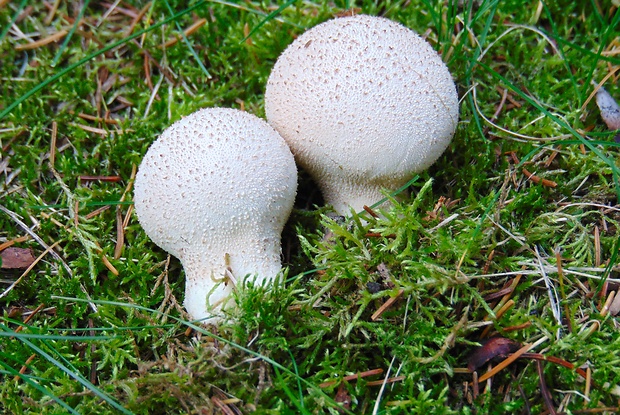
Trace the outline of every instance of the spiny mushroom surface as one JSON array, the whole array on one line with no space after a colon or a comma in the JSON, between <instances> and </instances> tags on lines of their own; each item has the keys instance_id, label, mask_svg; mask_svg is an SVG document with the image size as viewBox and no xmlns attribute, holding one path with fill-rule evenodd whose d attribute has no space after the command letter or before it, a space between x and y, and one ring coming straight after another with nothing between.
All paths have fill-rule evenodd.
<instances>
[{"instance_id":1,"label":"spiny mushroom surface","mask_svg":"<svg viewBox=\"0 0 620 415\"><path fill-rule=\"evenodd\" d=\"M400 24L384 18L359 15L331 20L314 27L297 38L279 57L268 79L265 97L265 109L268 122L279 132L289 145L297 161L318 183L326 201L340 214L349 214L351 207L357 211L382 199L381 189L393 190L405 184L414 174L429 167L446 149L456 129L458 118L458 98L456 88L448 69L434 49L416 33Z\"/></svg>"},{"instance_id":2,"label":"spiny mushroom surface","mask_svg":"<svg viewBox=\"0 0 620 415\"><path fill-rule=\"evenodd\" d=\"M293 156L283 139L264 121L250 114L232 109L212 108L200 110L174 123L151 145L141 163L135 180L134 201L138 219L147 234L156 244L181 260L186 274L185 306L192 319L208 319L207 323L221 321L220 313L236 284L240 284L248 274L254 276L256 285L274 278L281 269L281 232L293 206L297 183L297 172Z\"/></svg>"}]
</instances>

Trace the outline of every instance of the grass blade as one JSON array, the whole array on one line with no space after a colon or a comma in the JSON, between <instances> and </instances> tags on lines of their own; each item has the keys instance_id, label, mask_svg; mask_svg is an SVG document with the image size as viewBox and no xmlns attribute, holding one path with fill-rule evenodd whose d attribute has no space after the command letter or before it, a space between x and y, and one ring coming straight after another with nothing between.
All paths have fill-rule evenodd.
<instances>
[{"instance_id":1,"label":"grass blade","mask_svg":"<svg viewBox=\"0 0 620 415\"><path fill-rule=\"evenodd\" d=\"M65 38L61 46L57 52L52 62L51 66L55 67L71 39L82 19L90 1L91 0L85 0L83 5L75 21L73 26Z\"/></svg>"},{"instance_id":2,"label":"grass blade","mask_svg":"<svg viewBox=\"0 0 620 415\"><path fill-rule=\"evenodd\" d=\"M241 43L245 42L248 39L262 27L263 25L277 17L280 13L291 5L297 2L297 0L289 0L274 11L270 13L257 25L248 33L248 35L243 38L240 42Z\"/></svg>"}]
</instances>

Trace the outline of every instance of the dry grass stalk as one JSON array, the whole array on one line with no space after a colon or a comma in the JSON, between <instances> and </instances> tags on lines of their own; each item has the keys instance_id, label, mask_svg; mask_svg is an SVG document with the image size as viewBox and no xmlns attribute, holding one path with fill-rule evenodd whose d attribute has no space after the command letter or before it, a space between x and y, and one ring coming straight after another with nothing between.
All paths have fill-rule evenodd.
<instances>
[{"instance_id":1,"label":"dry grass stalk","mask_svg":"<svg viewBox=\"0 0 620 415\"><path fill-rule=\"evenodd\" d=\"M54 1L49 8L48 13L45 19L44 18L44 23L49 26L53 20L56 13L60 4L60 0L54 0Z\"/></svg>"},{"instance_id":2,"label":"dry grass stalk","mask_svg":"<svg viewBox=\"0 0 620 415\"><path fill-rule=\"evenodd\" d=\"M184 33L185 37L189 36L195 32L207 22L206 18L201 18L186 29L185 28ZM180 40L182 40L181 36L178 35L173 38L167 41L162 45L160 45L160 48L167 48L174 45Z\"/></svg>"},{"instance_id":3,"label":"dry grass stalk","mask_svg":"<svg viewBox=\"0 0 620 415\"><path fill-rule=\"evenodd\" d=\"M101 207L85 215L84 216L85 219L91 219L97 216L110 208L110 205L106 205Z\"/></svg>"},{"instance_id":4,"label":"dry grass stalk","mask_svg":"<svg viewBox=\"0 0 620 415\"><path fill-rule=\"evenodd\" d=\"M97 122L103 122L107 124L112 124L116 125L118 124L118 120L113 119L106 117L98 117L83 113L79 113L77 116L86 120Z\"/></svg>"},{"instance_id":5,"label":"dry grass stalk","mask_svg":"<svg viewBox=\"0 0 620 415\"><path fill-rule=\"evenodd\" d=\"M522 355L530 350L534 347L534 344L526 344L516 352L512 354L501 362L496 366L492 369L483 375L478 378L478 383L481 383L492 377L508 366L516 360Z\"/></svg>"},{"instance_id":6,"label":"dry grass stalk","mask_svg":"<svg viewBox=\"0 0 620 415\"><path fill-rule=\"evenodd\" d=\"M398 292L395 297L390 297L371 317L371 321L376 321L389 307L401 297L404 292L404 290L402 289L398 291Z\"/></svg>"},{"instance_id":7,"label":"dry grass stalk","mask_svg":"<svg viewBox=\"0 0 620 415\"><path fill-rule=\"evenodd\" d=\"M150 8L152 6L152 2L148 2L138 13L132 20L130 24L125 33L125 37L129 36L133 31L138 22L143 18L146 13Z\"/></svg>"},{"instance_id":8,"label":"dry grass stalk","mask_svg":"<svg viewBox=\"0 0 620 415\"><path fill-rule=\"evenodd\" d=\"M124 218L122 217L121 206L120 204L117 207L117 241L114 252L114 259L118 260L122 254L122 250L124 243L124 233L129 221L131 218L131 214L133 210L133 205L130 205L126 214ZM124 192L120 199L120 203L122 203L126 200L126 198L131 192L137 171L137 166L134 164L132 167L132 173Z\"/></svg>"},{"instance_id":9,"label":"dry grass stalk","mask_svg":"<svg viewBox=\"0 0 620 415\"><path fill-rule=\"evenodd\" d=\"M2 251L9 247L13 246L14 244L24 242L30 239L29 235L24 235L11 240L9 240L1 244L0 245L0 251Z\"/></svg>"},{"instance_id":10,"label":"dry grass stalk","mask_svg":"<svg viewBox=\"0 0 620 415\"><path fill-rule=\"evenodd\" d=\"M323 388L331 386L336 384L340 382L348 382L358 380L367 377L375 375L379 375L383 373L383 369L379 368L378 369L374 369L358 373L352 375L348 375L337 381L330 381L319 384L319 387Z\"/></svg>"},{"instance_id":11,"label":"dry grass stalk","mask_svg":"<svg viewBox=\"0 0 620 415\"><path fill-rule=\"evenodd\" d=\"M75 123L71 123L71 125L79 128L85 131L97 134L106 137L109 135L109 131L99 128L87 126L81 124Z\"/></svg>"},{"instance_id":12,"label":"dry grass stalk","mask_svg":"<svg viewBox=\"0 0 620 415\"><path fill-rule=\"evenodd\" d=\"M20 376L21 375L24 375L26 372L28 368L28 365L39 355L35 354L32 354L24 363L24 364L19 371ZM16 375L13 379L14 381L18 381L21 377L18 375Z\"/></svg>"},{"instance_id":13,"label":"dry grass stalk","mask_svg":"<svg viewBox=\"0 0 620 415\"><path fill-rule=\"evenodd\" d=\"M116 276L120 275L119 274L119 272L109 260L106 255L102 252L101 254L101 258L104 265L110 272Z\"/></svg>"},{"instance_id":14,"label":"dry grass stalk","mask_svg":"<svg viewBox=\"0 0 620 415\"><path fill-rule=\"evenodd\" d=\"M50 150L49 161L52 166L54 166L55 162L56 153L57 141L57 122L53 120L52 125L52 131L50 145Z\"/></svg>"},{"instance_id":15,"label":"dry grass stalk","mask_svg":"<svg viewBox=\"0 0 620 415\"><path fill-rule=\"evenodd\" d=\"M36 49L59 40L68 34L68 31L63 29L45 38L27 44L21 45L16 45L14 50L20 51Z\"/></svg>"}]
</instances>

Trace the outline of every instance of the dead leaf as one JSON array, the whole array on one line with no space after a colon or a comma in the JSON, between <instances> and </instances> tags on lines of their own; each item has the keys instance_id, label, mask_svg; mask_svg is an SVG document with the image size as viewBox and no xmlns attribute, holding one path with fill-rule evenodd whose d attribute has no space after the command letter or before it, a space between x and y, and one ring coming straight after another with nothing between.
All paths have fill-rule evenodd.
<instances>
[{"instance_id":1,"label":"dead leaf","mask_svg":"<svg viewBox=\"0 0 620 415\"><path fill-rule=\"evenodd\" d=\"M338 390L335 397L335 401L341 404L342 404L342 408L346 410L350 410L351 406L351 397L347 389L344 384L345 383L341 383L339 386Z\"/></svg>"},{"instance_id":2,"label":"dead leaf","mask_svg":"<svg viewBox=\"0 0 620 415\"><path fill-rule=\"evenodd\" d=\"M31 250L24 248L10 247L0 252L0 254L2 261L1 269L24 269L29 267L35 260Z\"/></svg>"},{"instance_id":3,"label":"dead leaf","mask_svg":"<svg viewBox=\"0 0 620 415\"><path fill-rule=\"evenodd\" d=\"M610 130L615 130L620 129L620 107L611 95L601 86L596 95L596 101L601 113L601 117L607 126Z\"/></svg>"},{"instance_id":4,"label":"dead leaf","mask_svg":"<svg viewBox=\"0 0 620 415\"><path fill-rule=\"evenodd\" d=\"M521 345L517 342L503 337L493 337L488 340L471 355L468 362L468 368L472 373L489 361L497 357L503 357L520 349Z\"/></svg>"}]
</instances>

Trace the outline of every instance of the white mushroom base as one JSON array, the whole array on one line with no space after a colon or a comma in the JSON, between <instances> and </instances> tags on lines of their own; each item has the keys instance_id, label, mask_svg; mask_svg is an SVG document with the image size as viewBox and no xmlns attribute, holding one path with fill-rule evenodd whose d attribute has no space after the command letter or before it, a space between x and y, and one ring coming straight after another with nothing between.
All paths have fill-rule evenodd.
<instances>
[{"instance_id":1,"label":"white mushroom base","mask_svg":"<svg viewBox=\"0 0 620 415\"><path fill-rule=\"evenodd\" d=\"M267 240L262 244L254 244L250 242L242 251L229 254L222 252L217 253L181 254L181 259L186 275L186 282L184 306L192 319L197 320L205 324L219 324L227 319L224 310L234 308L236 304L232 295L234 291L241 289L245 283L249 282L256 286L270 285L281 270L279 245L280 241L272 238ZM207 256L220 259L216 265L204 260Z\"/></svg>"}]
</instances>

